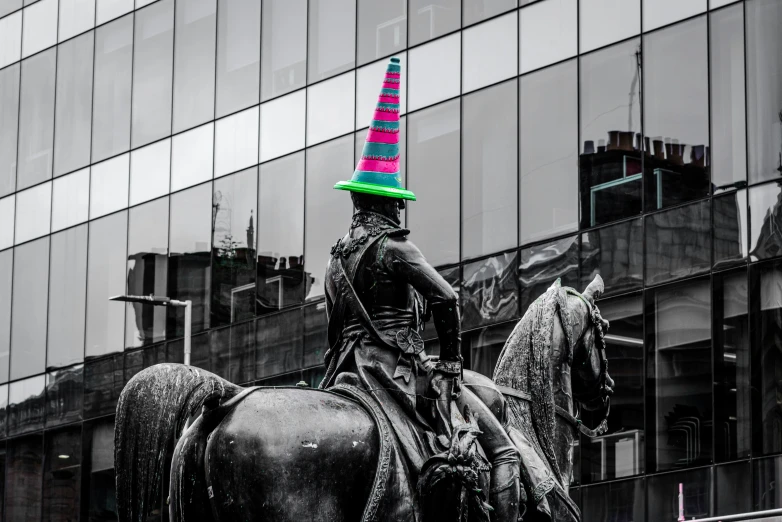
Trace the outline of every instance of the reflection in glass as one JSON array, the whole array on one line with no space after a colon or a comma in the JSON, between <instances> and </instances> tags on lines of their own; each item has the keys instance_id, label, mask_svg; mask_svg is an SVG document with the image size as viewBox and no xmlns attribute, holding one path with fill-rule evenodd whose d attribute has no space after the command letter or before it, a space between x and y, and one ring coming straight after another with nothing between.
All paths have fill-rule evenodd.
<instances>
[{"instance_id":1,"label":"reflection in glass","mask_svg":"<svg viewBox=\"0 0 782 522\"><path fill-rule=\"evenodd\" d=\"M168 236L169 198L161 198L154 201L131 209L129 213L127 263L127 295L151 296L167 296ZM125 348L132 348L154 343L165 339L165 329L166 307L151 306L140 303L126 303L125 338Z\"/></svg>"},{"instance_id":2,"label":"reflection in glass","mask_svg":"<svg viewBox=\"0 0 782 522\"><path fill-rule=\"evenodd\" d=\"M7 415L9 384L4 384L0 386L0 436L5 438L7 433ZM5 468L4 470L5 460L4 445L0 445L0 472L4 477ZM3 486L0 490L0 495L4 491L5 485L3 482Z\"/></svg>"},{"instance_id":3,"label":"reflection in glass","mask_svg":"<svg viewBox=\"0 0 782 522\"><path fill-rule=\"evenodd\" d=\"M124 310L122 305L107 302L109 297L123 294L126 289L126 249L128 216L127 212L120 212L99 220L91 222L89 226L87 307L85 357L97 356L122 350L124 335ZM90 367L86 367L86 374L89 375Z\"/></svg>"},{"instance_id":4,"label":"reflection in glass","mask_svg":"<svg viewBox=\"0 0 782 522\"><path fill-rule=\"evenodd\" d=\"M228 358L227 379L235 383L247 383L255 379L255 321L248 321L225 328L210 331L210 346L214 346L216 351L224 357L227 353Z\"/></svg>"},{"instance_id":5,"label":"reflection in glass","mask_svg":"<svg viewBox=\"0 0 782 522\"><path fill-rule=\"evenodd\" d=\"M18 291L13 292L12 301L11 346L12 351L10 380L18 379L43 372L45 367L47 324L47 314L46 305L48 297L49 247L49 238L46 237L15 248L14 257L14 269L13 286Z\"/></svg>"},{"instance_id":6,"label":"reflection in glass","mask_svg":"<svg viewBox=\"0 0 782 522\"><path fill-rule=\"evenodd\" d=\"M16 202L15 231L14 237L16 245L50 233L51 203L52 183L48 182L20 192L16 194Z\"/></svg>"},{"instance_id":7,"label":"reflection in glass","mask_svg":"<svg viewBox=\"0 0 782 522\"><path fill-rule=\"evenodd\" d=\"M310 280L309 276L304 270L304 176L304 151L262 165L258 185L258 223L257 256L257 314L262 314L303 302L306 287ZM349 202L340 203L349 208Z\"/></svg>"},{"instance_id":8,"label":"reflection in glass","mask_svg":"<svg viewBox=\"0 0 782 522\"><path fill-rule=\"evenodd\" d=\"M63 43L58 47L57 66L56 108L54 141L54 175L58 176L90 164L91 119L92 103L92 81L94 38L93 31Z\"/></svg>"},{"instance_id":9,"label":"reflection in glass","mask_svg":"<svg viewBox=\"0 0 782 522\"><path fill-rule=\"evenodd\" d=\"M303 307L304 335L304 348L303 367L317 366L325 372L325 368L323 364L326 351L328 349L327 330L327 322L326 305L325 301L323 301ZM316 387L320 382L319 380L315 383Z\"/></svg>"},{"instance_id":10,"label":"reflection in glass","mask_svg":"<svg viewBox=\"0 0 782 522\"><path fill-rule=\"evenodd\" d=\"M128 203L129 181L129 170L130 154L126 153L98 164L91 167L90 188L90 219L94 219L127 207Z\"/></svg>"},{"instance_id":11,"label":"reflection in glass","mask_svg":"<svg viewBox=\"0 0 782 522\"><path fill-rule=\"evenodd\" d=\"M4 249L14 245L15 213L15 204L16 196L12 195L2 199L0 199L0 249Z\"/></svg>"},{"instance_id":12,"label":"reflection in glass","mask_svg":"<svg viewBox=\"0 0 782 522\"><path fill-rule=\"evenodd\" d=\"M209 308L211 240L215 224L212 208L212 183L206 183L171 196L168 274L168 296L175 300L192 300L192 332L196 333L208 328L210 324ZM184 333L184 308L168 308L167 338L181 337Z\"/></svg>"},{"instance_id":13,"label":"reflection in glass","mask_svg":"<svg viewBox=\"0 0 782 522\"><path fill-rule=\"evenodd\" d=\"M710 202L706 200L646 217L646 284L655 284L700 273L707 270L711 263Z\"/></svg>"},{"instance_id":14,"label":"reflection in glass","mask_svg":"<svg viewBox=\"0 0 782 522\"><path fill-rule=\"evenodd\" d=\"M44 395L45 391L45 375L39 375L34 377L11 383L9 387L8 430L8 435L12 436L43 428L45 405Z\"/></svg>"},{"instance_id":15,"label":"reflection in glass","mask_svg":"<svg viewBox=\"0 0 782 522\"><path fill-rule=\"evenodd\" d=\"M750 240L750 257L752 261L776 257L782 253L782 239L779 235L779 226L782 221L782 186L779 182L753 187L749 190Z\"/></svg>"},{"instance_id":16,"label":"reflection in glass","mask_svg":"<svg viewBox=\"0 0 782 522\"><path fill-rule=\"evenodd\" d=\"M576 55L577 51L577 0L555 0L554 1L540 2L519 11L520 53L519 70L522 74Z\"/></svg>"},{"instance_id":17,"label":"reflection in glass","mask_svg":"<svg viewBox=\"0 0 782 522\"><path fill-rule=\"evenodd\" d=\"M307 301L324 295L323 280L327 265L331 246L347 232L352 214L352 204L346 192L333 190L334 180L344 179L353 170L354 144L353 134L307 150L306 155L306 189L305 198L304 257L306 261L305 284L305 293Z\"/></svg>"},{"instance_id":18,"label":"reflection in glass","mask_svg":"<svg viewBox=\"0 0 782 522\"><path fill-rule=\"evenodd\" d=\"M640 33L641 12L640 0L580 0L579 25L580 52L584 53L605 45L622 40Z\"/></svg>"},{"instance_id":19,"label":"reflection in glass","mask_svg":"<svg viewBox=\"0 0 782 522\"><path fill-rule=\"evenodd\" d=\"M263 162L305 148L306 96L306 90L300 90L285 96L281 97L261 105L260 138L260 160Z\"/></svg>"},{"instance_id":20,"label":"reflection in glass","mask_svg":"<svg viewBox=\"0 0 782 522\"><path fill-rule=\"evenodd\" d=\"M514 8L518 5L516 0L463 0L463 25L466 26L491 17ZM526 3L522 0L522 4Z\"/></svg>"},{"instance_id":21,"label":"reflection in glass","mask_svg":"<svg viewBox=\"0 0 782 522\"><path fill-rule=\"evenodd\" d=\"M212 300L210 310L212 327L250 319L255 315L256 271L256 232L258 168L254 167L233 175L215 181L212 202L213 217L211 294Z\"/></svg>"},{"instance_id":22,"label":"reflection in glass","mask_svg":"<svg viewBox=\"0 0 782 522\"><path fill-rule=\"evenodd\" d=\"M0 0L0 16L5 16L5 15L21 8L23 4L22 0Z\"/></svg>"},{"instance_id":23,"label":"reflection in glass","mask_svg":"<svg viewBox=\"0 0 782 522\"><path fill-rule=\"evenodd\" d=\"M608 417L608 430L606 434L591 439L582 437L581 456L582 478L585 483L621 478L641 474L644 469L644 357L643 307L641 295L598 301L602 317L610 322L610 328L605 337L607 359L610 363L610 374L616 384L614 389L622 391L611 399L611 411ZM594 427L602 420L601 416L584 411L582 417L587 426ZM625 509L634 507L632 502Z\"/></svg>"},{"instance_id":24,"label":"reflection in glass","mask_svg":"<svg viewBox=\"0 0 782 522\"><path fill-rule=\"evenodd\" d=\"M357 71L356 90L356 116L355 129L363 129L369 127L378 99L378 91L383 82L388 62L384 59L365 66ZM399 95L400 114L405 114L407 110L407 98L406 79L401 79L402 83ZM406 76L407 68L407 53L403 52L394 56L399 59L402 74ZM356 154L360 155L363 148L363 142ZM400 136L400 147L404 138ZM406 157L402 151L401 158Z\"/></svg>"},{"instance_id":25,"label":"reflection in glass","mask_svg":"<svg viewBox=\"0 0 782 522\"><path fill-rule=\"evenodd\" d=\"M249 167L258 163L258 150L259 108L257 106L227 117L216 122L215 127L215 177L217 177Z\"/></svg>"},{"instance_id":26,"label":"reflection in glass","mask_svg":"<svg viewBox=\"0 0 782 522\"><path fill-rule=\"evenodd\" d=\"M603 485L581 488L582 500L581 508L584 519L593 522L644 521L645 513L645 495L643 479L613 482Z\"/></svg>"},{"instance_id":27,"label":"reflection in glass","mask_svg":"<svg viewBox=\"0 0 782 522\"><path fill-rule=\"evenodd\" d=\"M13 192L16 185L16 171L19 97L20 77L20 64L15 64L0 70L0 197Z\"/></svg>"},{"instance_id":28,"label":"reflection in glass","mask_svg":"<svg viewBox=\"0 0 782 522\"><path fill-rule=\"evenodd\" d=\"M746 3L747 112L749 162L749 183L778 178L782 169L782 98L782 62L779 58L779 50L782 46L782 33L779 29L779 21L782 17L782 3L775 0L754 0Z\"/></svg>"},{"instance_id":29,"label":"reflection in glass","mask_svg":"<svg viewBox=\"0 0 782 522\"><path fill-rule=\"evenodd\" d=\"M78 365L69 368L47 373L46 378L46 427L49 427L81 420L83 392L83 365Z\"/></svg>"},{"instance_id":30,"label":"reflection in glass","mask_svg":"<svg viewBox=\"0 0 782 522\"><path fill-rule=\"evenodd\" d=\"M459 29L461 24L461 0L411 0L409 6L409 45L413 46L437 37Z\"/></svg>"},{"instance_id":31,"label":"reflection in glass","mask_svg":"<svg viewBox=\"0 0 782 522\"><path fill-rule=\"evenodd\" d=\"M520 81L520 108L519 112L520 132L520 227L522 244L577 230L577 204L578 181L576 174L578 149L577 64L574 60L536 73L523 76Z\"/></svg>"},{"instance_id":32,"label":"reflection in glass","mask_svg":"<svg viewBox=\"0 0 782 522\"><path fill-rule=\"evenodd\" d=\"M643 0L643 30L648 31L676 21L684 19L707 10L707 0L690 0L686 2L682 2L679 0Z\"/></svg>"},{"instance_id":33,"label":"reflection in glass","mask_svg":"<svg viewBox=\"0 0 782 522\"><path fill-rule=\"evenodd\" d=\"M221 346L218 341L217 337L209 334L215 330L210 331L192 337L192 352L191 357L192 365L210 372L223 378L228 378L229 351L226 346ZM183 354L184 350L184 344L183 340L177 340L168 343L168 354L173 350Z\"/></svg>"},{"instance_id":34,"label":"reflection in glass","mask_svg":"<svg viewBox=\"0 0 782 522\"><path fill-rule=\"evenodd\" d=\"M307 19L307 0L265 0L263 4L262 26L261 87L261 100L264 101L304 86L307 72Z\"/></svg>"},{"instance_id":35,"label":"reflection in glass","mask_svg":"<svg viewBox=\"0 0 782 522\"><path fill-rule=\"evenodd\" d=\"M256 327L256 342L257 346L256 357L256 378L261 378L284 373L302 368L303 344L303 327L302 308L289 311L259 318Z\"/></svg>"},{"instance_id":36,"label":"reflection in glass","mask_svg":"<svg viewBox=\"0 0 782 522\"><path fill-rule=\"evenodd\" d=\"M403 0L358 0L358 66L362 65L382 57L398 52L407 46L407 2Z\"/></svg>"},{"instance_id":37,"label":"reflection in glass","mask_svg":"<svg viewBox=\"0 0 782 522\"><path fill-rule=\"evenodd\" d=\"M135 13L135 26L132 99L132 147L136 148L171 134L173 56L174 0L161 0Z\"/></svg>"},{"instance_id":38,"label":"reflection in glass","mask_svg":"<svg viewBox=\"0 0 782 522\"><path fill-rule=\"evenodd\" d=\"M714 262L715 267L720 267L741 262L745 262L748 256L747 238L748 230L747 190L743 189L726 195L713 198L712 222L713 220Z\"/></svg>"},{"instance_id":39,"label":"reflection in glass","mask_svg":"<svg viewBox=\"0 0 782 522\"><path fill-rule=\"evenodd\" d=\"M519 276L521 287L521 315L523 316L532 302L545 292L559 278L563 286L578 287L578 262L579 258L578 243L578 235L521 250Z\"/></svg>"},{"instance_id":40,"label":"reflection in glass","mask_svg":"<svg viewBox=\"0 0 782 522\"><path fill-rule=\"evenodd\" d=\"M462 303L462 329L466 330L477 327L512 319L518 317L517 254L513 252L499 255L464 265L461 297Z\"/></svg>"},{"instance_id":41,"label":"reflection in glass","mask_svg":"<svg viewBox=\"0 0 782 522\"><path fill-rule=\"evenodd\" d=\"M461 283L461 273L459 265L452 267L438 270L439 273L444 279L453 289L457 295L460 295ZM424 317L425 321L423 326L423 330L420 333L423 339L427 341L438 338L437 332L434 325L434 320L429 313L428 316ZM427 347L427 353L432 355L432 352L428 350L428 345Z\"/></svg>"},{"instance_id":42,"label":"reflection in glass","mask_svg":"<svg viewBox=\"0 0 782 522\"><path fill-rule=\"evenodd\" d=\"M7 296L5 299L0 300L0 382L7 382L9 375L9 368L11 313L11 302L13 275L13 250L9 249L0 253L0 295ZM0 430L0 437L4 433Z\"/></svg>"},{"instance_id":43,"label":"reflection in glass","mask_svg":"<svg viewBox=\"0 0 782 522\"><path fill-rule=\"evenodd\" d=\"M469 368L488 377L492 376L500 353L506 341L511 334L516 324L512 322L492 326L464 334L462 349L465 359L469 359Z\"/></svg>"},{"instance_id":44,"label":"reflection in glass","mask_svg":"<svg viewBox=\"0 0 782 522\"><path fill-rule=\"evenodd\" d=\"M696 470L652 476L647 479L647 494L649 501L647 505L647 520L675 520L679 515L679 503L680 487L682 488L683 504L683 509L685 520L707 517L712 514L710 506L712 501L710 469L705 468Z\"/></svg>"},{"instance_id":45,"label":"reflection in glass","mask_svg":"<svg viewBox=\"0 0 782 522\"><path fill-rule=\"evenodd\" d=\"M709 14L710 27L711 131L712 147L711 151L712 181L715 191L744 186L746 182L746 140L744 32L743 4Z\"/></svg>"},{"instance_id":46,"label":"reflection in glass","mask_svg":"<svg viewBox=\"0 0 782 522\"><path fill-rule=\"evenodd\" d=\"M134 6L134 0L96 0L96 25L100 25L106 22L133 10Z\"/></svg>"},{"instance_id":47,"label":"reflection in glass","mask_svg":"<svg viewBox=\"0 0 782 522\"><path fill-rule=\"evenodd\" d=\"M58 0L40 0L34 5L24 10L22 37L22 57L28 57L57 43L57 24L59 7ZM25 5L33 2L25 1Z\"/></svg>"},{"instance_id":48,"label":"reflection in glass","mask_svg":"<svg viewBox=\"0 0 782 522\"><path fill-rule=\"evenodd\" d=\"M5 67L21 59L22 23L22 11L18 12L0 19L0 68Z\"/></svg>"},{"instance_id":49,"label":"reflection in glass","mask_svg":"<svg viewBox=\"0 0 782 522\"><path fill-rule=\"evenodd\" d=\"M733 514L746 513L752 510L752 483L749 479L751 475L749 462L743 462L718 466L714 467L715 512L723 516Z\"/></svg>"},{"instance_id":50,"label":"reflection in glass","mask_svg":"<svg viewBox=\"0 0 782 522\"><path fill-rule=\"evenodd\" d=\"M606 295L617 294L641 288L643 284L643 227L641 219L634 219L587 232L582 234L581 239L580 267L581 271L581 284L577 286L580 290L584 288L599 274L604 280Z\"/></svg>"},{"instance_id":51,"label":"reflection in glass","mask_svg":"<svg viewBox=\"0 0 782 522\"><path fill-rule=\"evenodd\" d=\"M652 398L647 413L649 427L654 430L647 439L649 446L647 456L650 460L648 469L661 471L712 462L712 386L711 363L711 303L709 283L707 279L668 287L646 294L647 303L646 328L648 356L648 367L651 389L648 394Z\"/></svg>"},{"instance_id":52,"label":"reflection in glass","mask_svg":"<svg viewBox=\"0 0 782 522\"><path fill-rule=\"evenodd\" d=\"M115 520L117 516L114 470L114 419L110 418L83 424L84 456L91 459L85 463L85 487L84 491L89 497L82 500L90 517L95 520Z\"/></svg>"},{"instance_id":53,"label":"reflection in glass","mask_svg":"<svg viewBox=\"0 0 782 522\"><path fill-rule=\"evenodd\" d=\"M88 225L84 224L51 236L51 257L49 279L48 347L46 365L47 369L65 366L83 361L84 355L85 319L86 308Z\"/></svg>"},{"instance_id":54,"label":"reflection in glass","mask_svg":"<svg viewBox=\"0 0 782 522\"><path fill-rule=\"evenodd\" d=\"M217 4L216 0L178 0L176 4L175 17L174 81L173 106L173 132L176 133L214 119L215 88L216 32Z\"/></svg>"},{"instance_id":55,"label":"reflection in glass","mask_svg":"<svg viewBox=\"0 0 782 522\"><path fill-rule=\"evenodd\" d=\"M642 148L639 142L641 129L640 97L641 93L640 39L636 39L580 57L580 133L582 144L580 160L581 228L586 228L641 213L642 208Z\"/></svg>"},{"instance_id":56,"label":"reflection in glass","mask_svg":"<svg viewBox=\"0 0 782 522\"><path fill-rule=\"evenodd\" d=\"M23 189L50 178L52 174L55 89L56 59L56 49L51 49L22 61L21 82L21 94L19 118L17 189Z\"/></svg>"},{"instance_id":57,"label":"reflection in glass","mask_svg":"<svg viewBox=\"0 0 782 522\"><path fill-rule=\"evenodd\" d=\"M216 117L221 117L258 103L259 99L260 78L261 0L218 0L217 39L217 80Z\"/></svg>"},{"instance_id":58,"label":"reflection in glass","mask_svg":"<svg viewBox=\"0 0 782 522\"><path fill-rule=\"evenodd\" d=\"M312 145L354 130L355 84L355 72L350 72L308 88L307 113L307 144Z\"/></svg>"},{"instance_id":59,"label":"reflection in glass","mask_svg":"<svg viewBox=\"0 0 782 522\"><path fill-rule=\"evenodd\" d=\"M96 0L60 0L60 4L58 36L59 43L90 29L94 26L95 18L95 8Z\"/></svg>"},{"instance_id":60,"label":"reflection in glass","mask_svg":"<svg viewBox=\"0 0 782 522\"><path fill-rule=\"evenodd\" d=\"M82 438L81 427L77 425L53 432L46 432L43 489L43 520L78 520L80 510L81 476L81 446Z\"/></svg>"},{"instance_id":61,"label":"reflection in glass","mask_svg":"<svg viewBox=\"0 0 782 522\"><path fill-rule=\"evenodd\" d=\"M775 458L760 459L752 461L754 483L753 510L767 510L776 509L782 507L782 492L779 487L779 478L782 473L782 458L777 457Z\"/></svg>"},{"instance_id":62,"label":"reflection in glass","mask_svg":"<svg viewBox=\"0 0 782 522\"><path fill-rule=\"evenodd\" d=\"M709 164L707 17L703 17L644 36L644 53L644 134L651 137L652 146L646 145L644 168L646 175L646 210L653 210L705 196L710 192Z\"/></svg>"},{"instance_id":63,"label":"reflection in glass","mask_svg":"<svg viewBox=\"0 0 782 522\"><path fill-rule=\"evenodd\" d=\"M460 78L461 70L461 37L458 33L434 41L409 51L408 110L416 110L459 95L461 86Z\"/></svg>"},{"instance_id":64,"label":"reflection in glass","mask_svg":"<svg viewBox=\"0 0 782 522\"><path fill-rule=\"evenodd\" d=\"M513 80L465 97L462 102L463 106L462 156L463 165L462 184L462 259L476 257L515 247L517 243L518 198L516 189L517 183L518 140L517 121L517 83Z\"/></svg>"},{"instance_id":65,"label":"reflection in glass","mask_svg":"<svg viewBox=\"0 0 782 522\"><path fill-rule=\"evenodd\" d=\"M355 66L356 10L356 0L334 0L327 2L323 0L312 0L309 4L309 69L308 82L310 83L333 76L350 69Z\"/></svg>"},{"instance_id":66,"label":"reflection in glass","mask_svg":"<svg viewBox=\"0 0 782 522\"><path fill-rule=\"evenodd\" d=\"M212 178L213 172L214 138L214 123L209 123L173 137L172 143L171 180L171 193L197 184Z\"/></svg>"},{"instance_id":67,"label":"reflection in glass","mask_svg":"<svg viewBox=\"0 0 782 522\"><path fill-rule=\"evenodd\" d=\"M89 206L89 185L90 171L89 167L56 179L53 184L51 228L53 232L87 221Z\"/></svg>"},{"instance_id":68,"label":"reflection in glass","mask_svg":"<svg viewBox=\"0 0 782 522\"><path fill-rule=\"evenodd\" d=\"M96 29L95 43L92 142L92 161L96 162L128 150L130 141L131 93L131 82L133 39L133 23L135 18L131 15ZM99 8L106 0L102 0L98 4Z\"/></svg>"},{"instance_id":69,"label":"reflection in glass","mask_svg":"<svg viewBox=\"0 0 782 522\"><path fill-rule=\"evenodd\" d=\"M462 58L462 92L468 92L514 76L518 73L518 48L510 43L518 41L518 21L515 14L509 14L466 30L462 34L463 45Z\"/></svg>"},{"instance_id":70,"label":"reflection in glass","mask_svg":"<svg viewBox=\"0 0 782 522\"><path fill-rule=\"evenodd\" d=\"M420 201L459 201L460 145L460 100L455 100L411 115L408 122L408 159L407 188L414 192ZM406 206L407 225L412 231L410 237L434 267L459 261L459 208L455 205L433 205L413 202Z\"/></svg>"},{"instance_id":71,"label":"reflection in glass","mask_svg":"<svg viewBox=\"0 0 782 522\"><path fill-rule=\"evenodd\" d=\"M42 499L41 485L43 476L42 466L43 462L43 437L40 433L26 437L9 441L7 446L6 491L5 520L17 522L40 519L41 515Z\"/></svg>"},{"instance_id":72,"label":"reflection in glass","mask_svg":"<svg viewBox=\"0 0 782 522\"><path fill-rule=\"evenodd\" d=\"M124 357L121 353L113 356L86 362L84 368L83 414L85 419L112 414L115 412L117 401L126 381L123 377ZM121 313L123 307L119 307Z\"/></svg>"},{"instance_id":73,"label":"reflection in glass","mask_svg":"<svg viewBox=\"0 0 782 522\"><path fill-rule=\"evenodd\" d=\"M168 193L170 182L171 150L171 139L165 139L142 148L131 151L130 166L130 175L129 202L131 206L148 201Z\"/></svg>"}]
</instances>

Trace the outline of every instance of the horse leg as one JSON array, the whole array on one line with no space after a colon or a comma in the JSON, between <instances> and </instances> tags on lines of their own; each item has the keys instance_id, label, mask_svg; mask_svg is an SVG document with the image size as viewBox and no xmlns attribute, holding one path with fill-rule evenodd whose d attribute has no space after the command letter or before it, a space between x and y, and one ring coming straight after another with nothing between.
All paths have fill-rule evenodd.
<instances>
[{"instance_id":1,"label":"horse leg","mask_svg":"<svg viewBox=\"0 0 782 522\"><path fill-rule=\"evenodd\" d=\"M169 513L171 522L214 522L206 481L204 461L207 437L214 427L213 423L209 422L202 414L183 434L176 446L172 460L169 496Z\"/></svg>"}]
</instances>

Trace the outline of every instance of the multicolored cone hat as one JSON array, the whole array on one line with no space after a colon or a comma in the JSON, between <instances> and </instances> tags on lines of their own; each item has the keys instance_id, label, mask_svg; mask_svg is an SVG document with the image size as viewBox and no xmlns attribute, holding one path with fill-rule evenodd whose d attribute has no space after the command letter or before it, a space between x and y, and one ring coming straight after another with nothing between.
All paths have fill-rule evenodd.
<instances>
[{"instance_id":1,"label":"multicolored cone hat","mask_svg":"<svg viewBox=\"0 0 782 522\"><path fill-rule=\"evenodd\" d=\"M336 189L411 200L417 199L413 193L402 186L399 164L400 96L400 86L401 68L399 58L390 58L383 84L361 157L351 180L338 182L334 187Z\"/></svg>"}]
</instances>

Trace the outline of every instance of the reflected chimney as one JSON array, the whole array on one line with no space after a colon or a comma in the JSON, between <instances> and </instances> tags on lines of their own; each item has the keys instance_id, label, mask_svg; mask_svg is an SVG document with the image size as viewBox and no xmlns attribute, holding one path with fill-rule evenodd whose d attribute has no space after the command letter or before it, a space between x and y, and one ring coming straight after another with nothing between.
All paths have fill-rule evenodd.
<instances>
[{"instance_id":1,"label":"reflected chimney","mask_svg":"<svg viewBox=\"0 0 782 522\"><path fill-rule=\"evenodd\" d=\"M594 141L592 140L586 140L584 143L584 154L594 154L595 151L594 146Z\"/></svg>"},{"instance_id":2,"label":"reflected chimney","mask_svg":"<svg viewBox=\"0 0 782 522\"><path fill-rule=\"evenodd\" d=\"M653 140L654 152L654 157L657 159L665 159L665 153L664 148L663 141L661 137L657 137Z\"/></svg>"},{"instance_id":3,"label":"reflected chimney","mask_svg":"<svg viewBox=\"0 0 782 522\"><path fill-rule=\"evenodd\" d=\"M293 269L298 267L299 266L299 258L295 256L289 256L288 259L289 264L289 268Z\"/></svg>"},{"instance_id":4,"label":"reflected chimney","mask_svg":"<svg viewBox=\"0 0 782 522\"><path fill-rule=\"evenodd\" d=\"M653 151L650 145L650 138L648 137L644 137L644 150L646 155L650 155L654 152Z\"/></svg>"},{"instance_id":5,"label":"reflected chimney","mask_svg":"<svg viewBox=\"0 0 782 522\"><path fill-rule=\"evenodd\" d=\"M608 132L608 141L607 145L606 150L614 150L620 148L619 139L620 131L614 130Z\"/></svg>"},{"instance_id":6,"label":"reflected chimney","mask_svg":"<svg viewBox=\"0 0 782 522\"><path fill-rule=\"evenodd\" d=\"M625 131L627 132L619 132L619 138L618 149L626 151L633 151L633 136L634 136L633 132Z\"/></svg>"},{"instance_id":7,"label":"reflected chimney","mask_svg":"<svg viewBox=\"0 0 782 522\"><path fill-rule=\"evenodd\" d=\"M281 256L279 259L279 270L283 270L287 269L287 262L286 258Z\"/></svg>"},{"instance_id":8,"label":"reflected chimney","mask_svg":"<svg viewBox=\"0 0 782 522\"><path fill-rule=\"evenodd\" d=\"M696 166L701 168L705 167L705 155L706 149L705 145L698 145L692 147L690 156L690 160L692 164Z\"/></svg>"},{"instance_id":9,"label":"reflected chimney","mask_svg":"<svg viewBox=\"0 0 782 522\"><path fill-rule=\"evenodd\" d=\"M599 140L598 141L597 153L605 152L606 150L605 140L601 139Z\"/></svg>"},{"instance_id":10,"label":"reflected chimney","mask_svg":"<svg viewBox=\"0 0 782 522\"><path fill-rule=\"evenodd\" d=\"M669 161L672 157L673 153L672 143L670 139L671 138L665 138L665 157L669 159Z\"/></svg>"},{"instance_id":11,"label":"reflected chimney","mask_svg":"<svg viewBox=\"0 0 782 522\"><path fill-rule=\"evenodd\" d=\"M679 144L678 139L672 139L671 149L672 151L672 156L668 156L670 161L677 165L684 165L684 150L686 146L685 144Z\"/></svg>"}]
</instances>

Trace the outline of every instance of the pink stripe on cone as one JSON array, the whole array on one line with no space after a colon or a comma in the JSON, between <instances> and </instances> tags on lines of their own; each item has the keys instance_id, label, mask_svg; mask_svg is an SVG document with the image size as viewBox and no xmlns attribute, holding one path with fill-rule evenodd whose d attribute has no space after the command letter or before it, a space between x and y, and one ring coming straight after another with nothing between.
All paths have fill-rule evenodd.
<instances>
[{"instance_id":1,"label":"pink stripe on cone","mask_svg":"<svg viewBox=\"0 0 782 522\"><path fill-rule=\"evenodd\" d=\"M379 96L378 101L384 103L397 103L401 102L399 97Z\"/></svg>"},{"instance_id":2,"label":"pink stripe on cone","mask_svg":"<svg viewBox=\"0 0 782 522\"><path fill-rule=\"evenodd\" d=\"M382 121L399 121L399 113L395 113L383 111L376 110L372 119Z\"/></svg>"},{"instance_id":3,"label":"pink stripe on cone","mask_svg":"<svg viewBox=\"0 0 782 522\"><path fill-rule=\"evenodd\" d=\"M358 164L356 170L364 171L379 172L391 174L398 172L398 160L390 161L370 160L362 158Z\"/></svg>"},{"instance_id":4,"label":"pink stripe on cone","mask_svg":"<svg viewBox=\"0 0 782 522\"><path fill-rule=\"evenodd\" d=\"M370 129L367 136L366 141L368 142L390 144L394 144L399 143L399 133L391 133L381 132Z\"/></svg>"}]
</instances>

